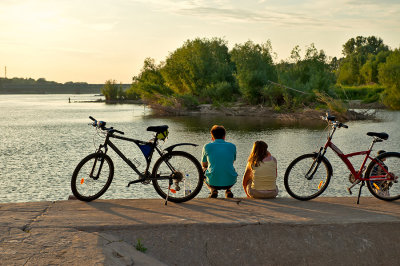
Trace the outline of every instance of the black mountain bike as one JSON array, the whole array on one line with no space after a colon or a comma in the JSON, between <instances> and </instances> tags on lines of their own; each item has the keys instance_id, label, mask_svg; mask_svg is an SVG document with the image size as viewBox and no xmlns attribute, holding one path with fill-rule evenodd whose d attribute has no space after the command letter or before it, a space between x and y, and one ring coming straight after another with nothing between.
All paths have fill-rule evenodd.
<instances>
[{"instance_id":1,"label":"black mountain bike","mask_svg":"<svg viewBox=\"0 0 400 266\"><path fill-rule=\"evenodd\" d=\"M168 136L168 125L147 127L147 131L155 132L155 138L149 141L143 141L121 136L124 132L117 130L112 127L106 128L106 122L97 120L90 116L89 118L94 122L90 124L105 135L105 143L100 145L96 152L88 155L78 164L73 173L71 181L71 188L75 197L83 201L91 201L97 199L107 191L113 179L114 171L114 164L110 157L107 155L108 147L115 151L130 167L138 176L138 179L128 183L128 188L131 184L138 183L148 184L151 182L159 195L167 201L178 202L185 202L195 197L200 191L202 187L204 178L201 165L195 157L188 153L183 151L174 151L176 147L184 145L199 146L191 143L181 143L173 145L162 150L158 145L159 140L165 141ZM114 138L135 143L141 150L146 160L146 167L143 173L140 172L135 164L130 160L111 142L110 138ZM151 172L149 168L155 151L161 156L155 163Z\"/></svg>"}]
</instances>

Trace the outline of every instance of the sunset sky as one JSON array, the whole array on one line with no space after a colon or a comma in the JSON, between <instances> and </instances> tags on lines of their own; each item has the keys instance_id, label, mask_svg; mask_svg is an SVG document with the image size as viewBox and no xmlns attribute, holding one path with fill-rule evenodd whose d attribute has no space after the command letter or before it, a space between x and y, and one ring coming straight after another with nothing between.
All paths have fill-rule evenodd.
<instances>
[{"instance_id":1,"label":"sunset sky","mask_svg":"<svg viewBox=\"0 0 400 266\"><path fill-rule=\"evenodd\" d=\"M102 83L111 78L123 83L131 83L133 76L138 74L146 57L152 57L158 62L165 60L169 53L181 46L187 39L220 37L227 41L229 48L249 40L259 43L270 40L278 61L289 57L290 52L296 44L303 50L313 42L317 49L323 49L328 56L341 56L342 46L348 39L359 35L380 37L392 49L400 47L400 0L342 0L328 1L306 0L218 0L214 1L200 0L173 1L168 0L0 0L0 77L4 77L4 68L7 67L7 77L42 78L63 83L69 81L95 83Z\"/></svg>"}]
</instances>

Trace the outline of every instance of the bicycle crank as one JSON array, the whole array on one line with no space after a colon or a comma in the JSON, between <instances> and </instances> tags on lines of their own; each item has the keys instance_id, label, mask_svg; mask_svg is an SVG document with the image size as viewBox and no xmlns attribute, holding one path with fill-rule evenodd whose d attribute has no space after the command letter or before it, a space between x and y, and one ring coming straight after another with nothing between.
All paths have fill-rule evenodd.
<instances>
[{"instance_id":1,"label":"bicycle crank","mask_svg":"<svg viewBox=\"0 0 400 266\"><path fill-rule=\"evenodd\" d=\"M351 196L352 194L352 193L351 189L356 185L360 183L361 181L362 180L358 179L354 181L351 186L347 188L347 192L348 191Z\"/></svg>"}]
</instances>

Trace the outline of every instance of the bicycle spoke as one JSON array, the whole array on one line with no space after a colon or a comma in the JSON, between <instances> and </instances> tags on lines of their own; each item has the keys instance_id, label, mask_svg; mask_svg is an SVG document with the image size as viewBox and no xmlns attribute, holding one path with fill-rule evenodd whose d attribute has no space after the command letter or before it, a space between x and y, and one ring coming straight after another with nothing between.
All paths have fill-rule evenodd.
<instances>
[{"instance_id":1,"label":"bicycle spoke","mask_svg":"<svg viewBox=\"0 0 400 266\"><path fill-rule=\"evenodd\" d=\"M110 184L112 180L113 174L113 166L111 161L108 156L106 160L104 155L96 154L91 154L81 161L74 172L71 182L71 187L74 194L77 198L82 200L89 201L95 199L99 197L106 191ZM99 158L100 155L102 158Z\"/></svg>"},{"instance_id":2,"label":"bicycle spoke","mask_svg":"<svg viewBox=\"0 0 400 266\"><path fill-rule=\"evenodd\" d=\"M154 167L153 172L157 178L167 178L163 179L154 180L153 183L155 189L164 199L169 192L169 200L175 202L181 202L192 198L200 191L202 184L202 174L200 165L195 158L188 154L183 152L173 152L167 163L162 159L157 162Z\"/></svg>"},{"instance_id":3,"label":"bicycle spoke","mask_svg":"<svg viewBox=\"0 0 400 266\"><path fill-rule=\"evenodd\" d=\"M395 200L400 198L400 178L399 180L400 172L400 154L392 153L387 156L382 158L379 163L374 163L369 166L366 175L371 179L367 183L369 189L372 194L377 197L384 200Z\"/></svg>"},{"instance_id":4,"label":"bicycle spoke","mask_svg":"<svg viewBox=\"0 0 400 266\"><path fill-rule=\"evenodd\" d=\"M304 200L308 200L314 198L318 196L325 190L329 183L330 177L329 167L326 162L322 160L321 163L316 163L316 158L315 154L306 154L296 159L291 163L286 171L284 179L285 187L288 193L293 197L297 199ZM312 174L309 176L310 172Z\"/></svg>"}]
</instances>

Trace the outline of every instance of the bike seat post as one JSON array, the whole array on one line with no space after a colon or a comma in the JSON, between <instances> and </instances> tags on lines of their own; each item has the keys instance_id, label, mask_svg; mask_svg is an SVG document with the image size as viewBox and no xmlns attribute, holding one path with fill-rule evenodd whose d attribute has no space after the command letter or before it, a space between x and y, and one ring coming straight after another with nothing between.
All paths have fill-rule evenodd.
<instances>
[{"instance_id":1,"label":"bike seat post","mask_svg":"<svg viewBox=\"0 0 400 266\"><path fill-rule=\"evenodd\" d=\"M377 141L378 143L378 140L374 137L370 146L369 148L370 152Z\"/></svg>"}]
</instances>

